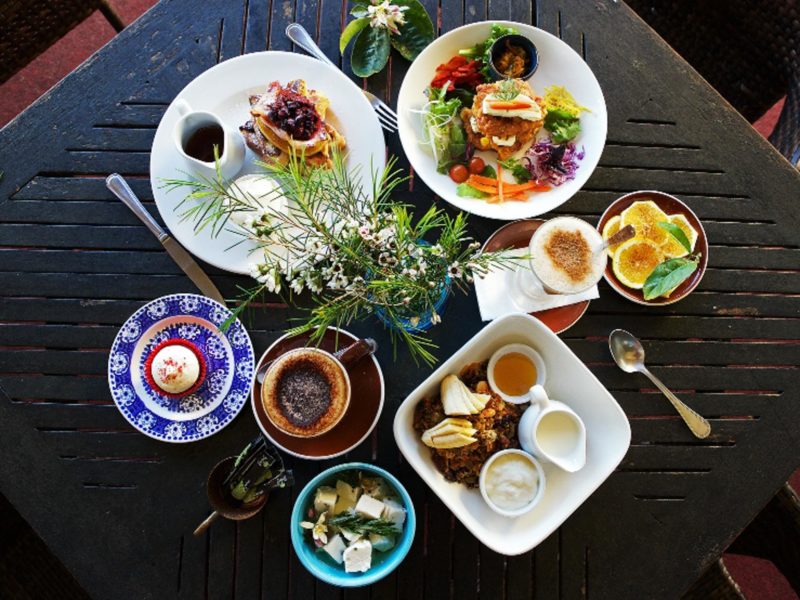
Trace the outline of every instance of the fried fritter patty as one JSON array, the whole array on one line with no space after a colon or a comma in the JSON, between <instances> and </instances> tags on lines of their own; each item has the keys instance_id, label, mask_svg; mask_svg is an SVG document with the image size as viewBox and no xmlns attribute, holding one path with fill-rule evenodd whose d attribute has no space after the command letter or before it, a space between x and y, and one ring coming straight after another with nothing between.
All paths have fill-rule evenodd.
<instances>
[{"instance_id":1,"label":"fried fritter patty","mask_svg":"<svg viewBox=\"0 0 800 600\"><path fill-rule=\"evenodd\" d=\"M491 149L497 152L500 159L504 160L521 150L527 149L533 142L536 135L543 125L544 120L531 121L517 117L503 117L483 114L482 110L483 102L487 96L498 91L498 82L479 85L476 89L476 93L471 109L463 109L460 116L465 125L466 132L470 141L475 147L483 150ZM527 83L521 80L516 80L520 93L531 98L541 107L544 115L543 100L535 94ZM510 146L500 146L493 141L491 137L506 138L516 136L514 144ZM474 117L476 129L470 117Z\"/></svg>"}]
</instances>

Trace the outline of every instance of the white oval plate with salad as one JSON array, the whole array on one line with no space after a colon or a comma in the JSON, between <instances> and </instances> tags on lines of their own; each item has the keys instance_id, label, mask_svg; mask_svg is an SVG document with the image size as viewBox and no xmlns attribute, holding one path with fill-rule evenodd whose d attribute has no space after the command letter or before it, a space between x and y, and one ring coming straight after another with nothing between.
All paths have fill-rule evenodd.
<instances>
[{"instance_id":1,"label":"white oval plate with salad","mask_svg":"<svg viewBox=\"0 0 800 600\"><path fill-rule=\"evenodd\" d=\"M436 39L414 60L403 81L398 98L399 133L403 148L415 172L439 196L461 210L488 218L511 220L534 217L554 209L570 199L586 182L598 163L605 144L607 129L607 111L601 88L590 68L576 52L555 36L527 24L505 21L475 23L458 28ZM536 140L529 150L518 152L510 163L527 168L528 175L515 176L512 168L506 168L501 174L504 182L513 186L524 185L526 176L531 184L539 182L538 189L518 193L516 200L499 201L496 195L486 192L467 195L450 176L446 164L459 161L448 155L447 142L439 142L446 147L433 150L425 113L430 107L426 91L435 77L438 66L448 62L462 50L471 51L481 67L486 61L476 46L492 39L494 26L511 28L534 43L538 51L538 67L528 82L535 94L547 100L546 89L555 86L564 88L579 106L587 110L577 111L580 132L571 141L560 144L552 143L553 133L547 129L548 123L536 134ZM498 154L490 149L474 153L488 165L497 170ZM453 119L443 127L464 127L460 119ZM446 131L437 136L438 140L451 139ZM457 153L460 146L457 142L454 146L453 154ZM480 175L492 177L490 169Z\"/></svg>"}]
</instances>

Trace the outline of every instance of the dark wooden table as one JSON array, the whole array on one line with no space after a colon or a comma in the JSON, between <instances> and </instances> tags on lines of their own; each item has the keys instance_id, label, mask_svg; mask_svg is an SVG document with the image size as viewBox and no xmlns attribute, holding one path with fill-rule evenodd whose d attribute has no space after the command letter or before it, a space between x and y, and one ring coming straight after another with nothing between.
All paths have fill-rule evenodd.
<instances>
[{"instance_id":1,"label":"dark wooden table","mask_svg":"<svg viewBox=\"0 0 800 600\"><path fill-rule=\"evenodd\" d=\"M361 323L352 330L377 337L388 389L385 411L375 435L346 458L375 461L396 473L412 492L420 524L411 553L395 573L370 589L341 591L314 580L295 559L287 531L293 493L276 494L259 517L243 524L218 523L206 538L194 539L190 531L206 514L204 475L217 460L236 451L257 431L247 407L230 428L208 440L188 445L161 444L131 430L111 402L105 374L108 349L120 324L145 301L171 292L196 291L149 233L103 186L106 173L122 172L156 215L148 175L149 148L161 115L174 96L191 79L223 59L267 48L289 50L284 27L295 19L306 26L335 61L344 8L339 0L213 2L165 0L0 133L4 178L0 184L0 422L3 456L0 466L0 488L95 598L429 598L677 598L753 517L800 462L798 366L800 359L800 176L624 5L607 0L513 0L425 2L442 31L483 19L511 19L532 23L559 36L584 56L601 82L609 109L609 139L601 163L586 187L558 211L594 220L615 197L635 189L659 189L679 195L702 217L711 243L709 270L698 291L682 302L663 308L642 308L620 298L604 284L586 316L562 337L614 394L632 421L633 445L615 474L555 533L529 554L507 559L480 546L400 458L390 429L395 408L427 373L401 356L393 363L386 335L373 323ZM624 375L611 364L605 336L618 325L643 337L653 370L713 423L713 436L703 442L693 438L666 401L643 377ZM434 334L444 358L482 327L474 298L457 296ZM291 311L277 302L253 313L251 332L258 353L280 334ZM395 57L390 70L367 81L368 88L393 103L407 64ZM293 460L299 486L331 464ZM420 180L400 196L424 208L434 199ZM227 297L244 280L207 268ZM482 241L499 223L473 218L472 230ZM403 158L398 139L389 135L389 150Z\"/></svg>"}]
</instances>

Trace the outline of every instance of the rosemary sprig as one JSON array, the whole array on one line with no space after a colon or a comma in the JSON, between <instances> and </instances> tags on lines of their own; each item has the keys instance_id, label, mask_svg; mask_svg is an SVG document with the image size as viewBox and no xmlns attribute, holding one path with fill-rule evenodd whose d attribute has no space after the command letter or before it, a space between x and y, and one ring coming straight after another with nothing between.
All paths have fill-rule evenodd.
<instances>
[{"instance_id":1,"label":"rosemary sprig","mask_svg":"<svg viewBox=\"0 0 800 600\"><path fill-rule=\"evenodd\" d=\"M385 536L396 534L400 532L393 522L383 519L368 519L351 512L347 512L332 518L327 521L328 525L337 527L358 534L368 534L372 533Z\"/></svg>"}]
</instances>

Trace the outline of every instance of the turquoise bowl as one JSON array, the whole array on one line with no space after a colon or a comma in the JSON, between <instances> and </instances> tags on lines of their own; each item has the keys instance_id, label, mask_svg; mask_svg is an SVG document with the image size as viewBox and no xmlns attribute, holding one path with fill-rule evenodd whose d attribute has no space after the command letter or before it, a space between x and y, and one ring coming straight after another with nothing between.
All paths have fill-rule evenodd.
<instances>
[{"instance_id":1,"label":"turquoise bowl","mask_svg":"<svg viewBox=\"0 0 800 600\"><path fill-rule=\"evenodd\" d=\"M415 534L416 522L414 507L408 492L396 478L385 470L370 464L354 462L340 465L327 469L315 477L302 489L295 502L291 517L290 530L293 547L301 563L317 578L332 585L343 587L357 587L369 585L380 580L392 572L402 561L409 552ZM345 471L360 471L379 476L393 487L406 509L407 515L403 531L394 548L387 552L373 554L372 566L366 573L346 573L343 564L339 565L325 553L319 552L303 535L304 529L300 527L300 522L307 519L307 510L313 503L313 497L317 488L323 485L335 485L338 474Z\"/></svg>"}]
</instances>

